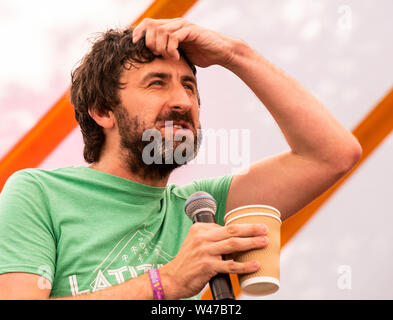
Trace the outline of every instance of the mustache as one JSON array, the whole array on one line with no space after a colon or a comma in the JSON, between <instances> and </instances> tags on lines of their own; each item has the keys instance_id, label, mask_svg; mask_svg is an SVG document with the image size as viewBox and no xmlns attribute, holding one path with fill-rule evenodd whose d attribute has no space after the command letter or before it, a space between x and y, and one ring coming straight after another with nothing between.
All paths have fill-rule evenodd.
<instances>
[{"instance_id":1,"label":"mustache","mask_svg":"<svg viewBox=\"0 0 393 320\"><path fill-rule=\"evenodd\" d=\"M195 128L195 126L190 112L184 113L180 113L175 111L171 111L166 115L165 116L159 115L156 120L158 122L162 122L164 125L165 121L183 121L187 123L194 128Z\"/></svg>"}]
</instances>

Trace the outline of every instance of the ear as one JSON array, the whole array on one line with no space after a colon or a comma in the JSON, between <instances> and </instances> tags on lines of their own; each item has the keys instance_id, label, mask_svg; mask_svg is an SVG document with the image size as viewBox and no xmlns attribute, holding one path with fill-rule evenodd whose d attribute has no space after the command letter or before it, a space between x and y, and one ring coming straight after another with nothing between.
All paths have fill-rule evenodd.
<instances>
[{"instance_id":1,"label":"ear","mask_svg":"<svg viewBox=\"0 0 393 320\"><path fill-rule=\"evenodd\" d=\"M101 126L105 129L112 129L114 126L115 122L115 118L113 112L109 110L105 115L105 113L101 113L95 109L89 109L88 112L90 116L94 119L97 124Z\"/></svg>"}]
</instances>

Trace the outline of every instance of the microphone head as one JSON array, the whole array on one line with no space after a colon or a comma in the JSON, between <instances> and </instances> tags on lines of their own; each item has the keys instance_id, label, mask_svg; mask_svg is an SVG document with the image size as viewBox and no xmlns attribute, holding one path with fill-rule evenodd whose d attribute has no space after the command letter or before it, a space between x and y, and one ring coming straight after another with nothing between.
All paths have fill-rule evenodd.
<instances>
[{"instance_id":1,"label":"microphone head","mask_svg":"<svg viewBox=\"0 0 393 320\"><path fill-rule=\"evenodd\" d=\"M200 210L198 209L208 209L206 210L211 211L215 214L217 206L216 200L212 197L209 193L201 191L198 191L188 197L187 201L185 203L185 211L188 217L192 220L193 220L195 214L197 214Z\"/></svg>"}]
</instances>

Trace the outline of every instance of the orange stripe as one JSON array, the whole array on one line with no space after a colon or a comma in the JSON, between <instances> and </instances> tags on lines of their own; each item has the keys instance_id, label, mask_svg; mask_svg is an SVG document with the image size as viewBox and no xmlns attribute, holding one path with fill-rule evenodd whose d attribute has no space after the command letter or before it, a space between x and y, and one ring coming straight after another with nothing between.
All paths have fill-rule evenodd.
<instances>
[{"instance_id":1,"label":"orange stripe","mask_svg":"<svg viewBox=\"0 0 393 320\"><path fill-rule=\"evenodd\" d=\"M8 177L16 171L25 168L33 168L39 165L57 146L72 130L77 125L74 115L73 107L69 101L69 91L67 91L45 115L3 158L0 162L0 191Z\"/></svg>"},{"instance_id":2,"label":"orange stripe","mask_svg":"<svg viewBox=\"0 0 393 320\"><path fill-rule=\"evenodd\" d=\"M16 171L26 168L33 168L38 166L77 125L74 115L73 107L69 100L69 90L67 90L59 100L38 122L0 161L0 191L2 189L9 176ZM165 18L174 18L183 16L198 0L156 0L150 6L133 24L133 26L145 18L154 18L158 19Z\"/></svg>"},{"instance_id":3,"label":"orange stripe","mask_svg":"<svg viewBox=\"0 0 393 320\"><path fill-rule=\"evenodd\" d=\"M163 0L159 1L155 1L132 25L136 25L140 23L143 19L147 17L157 19L167 19L179 17L184 15L198 0Z\"/></svg>"}]
</instances>

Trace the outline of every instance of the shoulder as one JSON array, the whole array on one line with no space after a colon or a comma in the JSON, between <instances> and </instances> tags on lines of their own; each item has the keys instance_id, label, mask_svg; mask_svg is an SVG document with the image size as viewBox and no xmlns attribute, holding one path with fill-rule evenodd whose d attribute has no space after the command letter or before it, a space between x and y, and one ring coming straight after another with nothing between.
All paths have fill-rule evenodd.
<instances>
[{"instance_id":1,"label":"shoulder","mask_svg":"<svg viewBox=\"0 0 393 320\"><path fill-rule=\"evenodd\" d=\"M31 187L35 185L39 185L38 181L36 179L36 171L39 169L27 168L29 169L24 169L14 172L11 176L10 175L6 181L6 182L2 191L2 194L10 190L19 189L24 189L27 191L29 191L25 189L27 186Z\"/></svg>"},{"instance_id":2,"label":"shoulder","mask_svg":"<svg viewBox=\"0 0 393 320\"><path fill-rule=\"evenodd\" d=\"M195 180L187 184L183 185L171 184L167 186L168 191L176 196L185 200L191 195L196 192L200 191L204 191L209 193L216 194L217 192L222 193L227 193L230 184L232 179L233 175L223 175L225 176L203 178L201 179Z\"/></svg>"},{"instance_id":3,"label":"shoulder","mask_svg":"<svg viewBox=\"0 0 393 320\"><path fill-rule=\"evenodd\" d=\"M37 179L42 178L59 175L65 175L69 174L76 173L78 169L78 167L70 166L71 167L67 167L52 169L51 170L36 168L27 168L19 170L15 172L8 178L7 183L9 179L10 180L31 179Z\"/></svg>"},{"instance_id":4,"label":"shoulder","mask_svg":"<svg viewBox=\"0 0 393 320\"><path fill-rule=\"evenodd\" d=\"M205 178L193 181L190 183L183 186L179 186L174 184L168 185L168 191L173 194L184 202L194 193L199 191L203 191L208 193L216 200L217 204L216 219L219 224L223 225L223 216L224 216L228 192L233 176L232 174L222 176Z\"/></svg>"},{"instance_id":5,"label":"shoulder","mask_svg":"<svg viewBox=\"0 0 393 320\"><path fill-rule=\"evenodd\" d=\"M27 168L19 170L13 173L7 180L6 184L10 182L25 180L35 181L38 182L47 179L59 177L76 176L80 175L80 167L71 166L65 167L53 169L47 170L49 169L33 168Z\"/></svg>"},{"instance_id":6,"label":"shoulder","mask_svg":"<svg viewBox=\"0 0 393 320\"><path fill-rule=\"evenodd\" d=\"M50 170L35 168L27 168L14 172L6 181L0 193L3 198L6 196L15 195L22 193L31 196L39 194L43 194L57 184L59 180L69 179L71 175L78 176L75 167L67 167Z\"/></svg>"}]
</instances>

